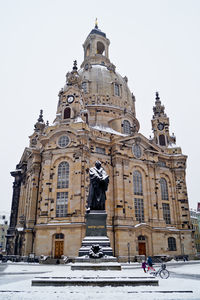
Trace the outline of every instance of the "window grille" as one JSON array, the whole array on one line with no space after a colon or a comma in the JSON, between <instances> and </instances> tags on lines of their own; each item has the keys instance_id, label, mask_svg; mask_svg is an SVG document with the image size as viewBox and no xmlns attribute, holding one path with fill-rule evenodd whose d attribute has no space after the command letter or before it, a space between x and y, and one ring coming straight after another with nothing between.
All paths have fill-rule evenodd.
<instances>
[{"instance_id":1,"label":"window grille","mask_svg":"<svg viewBox=\"0 0 200 300\"><path fill-rule=\"evenodd\" d=\"M160 161L156 164L161 167L166 167L166 162L162 161Z\"/></svg>"},{"instance_id":2,"label":"window grille","mask_svg":"<svg viewBox=\"0 0 200 300\"><path fill-rule=\"evenodd\" d=\"M142 151L140 146L136 144L134 144L132 148L134 156L137 158L140 158L142 154Z\"/></svg>"},{"instance_id":3,"label":"window grille","mask_svg":"<svg viewBox=\"0 0 200 300\"><path fill-rule=\"evenodd\" d=\"M64 239L64 234L62 233L57 234L55 235L55 239Z\"/></svg>"},{"instance_id":4,"label":"window grille","mask_svg":"<svg viewBox=\"0 0 200 300\"><path fill-rule=\"evenodd\" d=\"M163 219L165 220L166 224L171 224L170 209L170 208L169 204L165 203L162 204L163 210Z\"/></svg>"},{"instance_id":5,"label":"window grille","mask_svg":"<svg viewBox=\"0 0 200 300\"><path fill-rule=\"evenodd\" d=\"M168 250L171 251L176 251L176 239L173 237L169 237L168 240Z\"/></svg>"},{"instance_id":6,"label":"window grille","mask_svg":"<svg viewBox=\"0 0 200 300\"><path fill-rule=\"evenodd\" d=\"M123 133L126 134L131 134L131 126L129 121L128 120L124 120L123 123Z\"/></svg>"},{"instance_id":7,"label":"window grille","mask_svg":"<svg viewBox=\"0 0 200 300\"><path fill-rule=\"evenodd\" d=\"M56 217L65 217L67 216L68 202L68 192L57 192L56 210Z\"/></svg>"},{"instance_id":8,"label":"window grille","mask_svg":"<svg viewBox=\"0 0 200 300\"><path fill-rule=\"evenodd\" d=\"M136 170L136 171L133 172L133 181L134 195L143 195L142 180L142 176L140 172Z\"/></svg>"},{"instance_id":9,"label":"window grille","mask_svg":"<svg viewBox=\"0 0 200 300\"><path fill-rule=\"evenodd\" d=\"M101 154L105 154L105 148L97 147L96 148L96 152Z\"/></svg>"},{"instance_id":10,"label":"window grille","mask_svg":"<svg viewBox=\"0 0 200 300\"><path fill-rule=\"evenodd\" d=\"M144 222L144 208L143 199L137 198L135 198L134 201L135 210L135 214L136 220L140 222Z\"/></svg>"},{"instance_id":11,"label":"window grille","mask_svg":"<svg viewBox=\"0 0 200 300\"><path fill-rule=\"evenodd\" d=\"M61 162L58 167L58 175L57 188L59 189L64 188L68 188L69 186L69 164L66 162Z\"/></svg>"},{"instance_id":12,"label":"window grille","mask_svg":"<svg viewBox=\"0 0 200 300\"><path fill-rule=\"evenodd\" d=\"M162 200L169 200L168 193L168 189L167 182L165 178L161 178L160 180L161 192L161 196Z\"/></svg>"},{"instance_id":13,"label":"window grille","mask_svg":"<svg viewBox=\"0 0 200 300\"><path fill-rule=\"evenodd\" d=\"M69 137L67 136L61 136L58 141L58 145L63 148L66 147L69 143Z\"/></svg>"},{"instance_id":14,"label":"window grille","mask_svg":"<svg viewBox=\"0 0 200 300\"><path fill-rule=\"evenodd\" d=\"M120 96L120 89L119 84L116 84L115 82L114 87L114 95L116 96Z\"/></svg>"}]
</instances>

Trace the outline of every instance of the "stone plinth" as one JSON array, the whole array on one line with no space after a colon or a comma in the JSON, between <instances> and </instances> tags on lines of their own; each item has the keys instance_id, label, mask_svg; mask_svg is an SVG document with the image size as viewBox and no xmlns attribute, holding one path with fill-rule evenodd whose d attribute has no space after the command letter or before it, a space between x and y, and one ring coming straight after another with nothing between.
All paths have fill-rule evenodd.
<instances>
[{"instance_id":1,"label":"stone plinth","mask_svg":"<svg viewBox=\"0 0 200 300\"><path fill-rule=\"evenodd\" d=\"M103 210L91 210L88 214L87 212L85 216L86 220L86 236L107 236L106 222L107 216L106 212Z\"/></svg>"},{"instance_id":2,"label":"stone plinth","mask_svg":"<svg viewBox=\"0 0 200 300\"><path fill-rule=\"evenodd\" d=\"M119 263L115 262L104 262L104 263L100 261L95 262L90 259L89 261L88 259L88 263L84 262L79 263L71 264L71 270L75 271L80 270L94 270L92 271L108 270L121 271L121 265Z\"/></svg>"},{"instance_id":3,"label":"stone plinth","mask_svg":"<svg viewBox=\"0 0 200 300\"><path fill-rule=\"evenodd\" d=\"M111 247L110 246L110 241L107 235L106 223L107 215L105 211L103 210L93 210L91 211L85 215L86 221L86 235L82 242L82 245L79 251L79 257L85 256L89 256L89 252L92 246L92 245L96 245L98 244L102 249L105 256L112 256L113 258L113 252ZM88 261L87 257L84 261Z\"/></svg>"}]
</instances>

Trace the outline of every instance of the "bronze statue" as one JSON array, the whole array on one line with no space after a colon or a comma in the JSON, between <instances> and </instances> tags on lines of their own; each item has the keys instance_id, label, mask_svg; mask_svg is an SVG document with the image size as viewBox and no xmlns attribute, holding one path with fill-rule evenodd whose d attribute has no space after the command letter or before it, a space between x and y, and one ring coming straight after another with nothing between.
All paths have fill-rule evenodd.
<instances>
[{"instance_id":1,"label":"bronze statue","mask_svg":"<svg viewBox=\"0 0 200 300\"><path fill-rule=\"evenodd\" d=\"M88 200L88 204L87 213L91 210L105 210L106 191L107 191L109 181L109 177L101 165L101 161L97 161L96 160L95 167L90 168L89 172L90 178L90 183Z\"/></svg>"}]
</instances>

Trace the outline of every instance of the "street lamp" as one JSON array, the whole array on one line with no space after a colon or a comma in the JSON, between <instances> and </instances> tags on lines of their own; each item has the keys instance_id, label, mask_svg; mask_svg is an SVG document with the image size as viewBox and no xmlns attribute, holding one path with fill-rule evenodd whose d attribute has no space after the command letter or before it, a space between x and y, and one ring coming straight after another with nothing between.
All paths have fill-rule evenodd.
<instances>
[{"instance_id":1,"label":"street lamp","mask_svg":"<svg viewBox=\"0 0 200 300\"><path fill-rule=\"evenodd\" d=\"M127 245L128 251L128 262L130 265L130 243L128 241Z\"/></svg>"}]
</instances>

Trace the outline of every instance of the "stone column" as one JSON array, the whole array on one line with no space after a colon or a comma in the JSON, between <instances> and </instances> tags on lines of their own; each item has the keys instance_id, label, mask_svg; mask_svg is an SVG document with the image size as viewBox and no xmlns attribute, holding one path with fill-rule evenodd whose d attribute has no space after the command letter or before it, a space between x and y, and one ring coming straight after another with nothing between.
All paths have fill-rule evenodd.
<instances>
[{"instance_id":1,"label":"stone column","mask_svg":"<svg viewBox=\"0 0 200 300\"><path fill-rule=\"evenodd\" d=\"M15 230L17 223L18 209L20 193L21 183L21 170L18 170L11 172L11 176L15 177L14 178L13 187L12 206L11 207L10 224L7 233L6 237L7 239L6 247L7 253L8 255L12 255L16 254L15 251Z\"/></svg>"}]
</instances>

